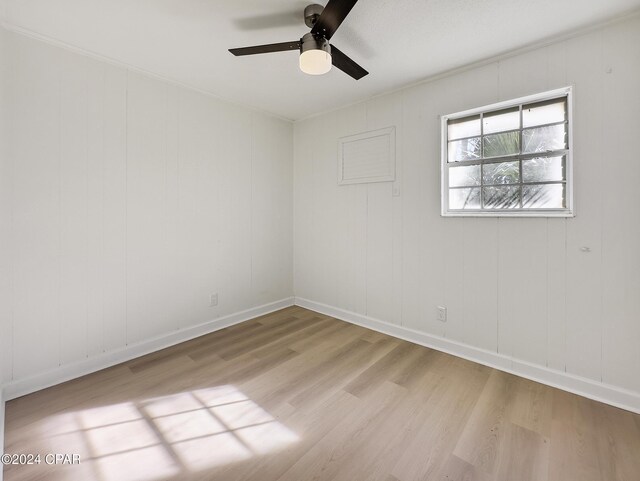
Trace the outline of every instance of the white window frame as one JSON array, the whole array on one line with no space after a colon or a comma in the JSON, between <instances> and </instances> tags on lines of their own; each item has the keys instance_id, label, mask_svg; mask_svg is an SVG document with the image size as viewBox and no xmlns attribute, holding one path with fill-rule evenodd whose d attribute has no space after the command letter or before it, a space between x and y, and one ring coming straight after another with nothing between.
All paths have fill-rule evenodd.
<instances>
[{"instance_id":1,"label":"white window frame","mask_svg":"<svg viewBox=\"0 0 640 481\"><path fill-rule=\"evenodd\" d=\"M445 217L575 217L573 191L573 88L570 86L497 103L452 114L441 116L441 215ZM565 155L565 172L566 176L565 191L565 197L566 207L562 209L534 209L530 208L510 209L478 209L450 210L448 205L449 201L448 156L448 121L452 120L536 102L555 99L564 96L567 100L567 151Z\"/></svg>"}]
</instances>

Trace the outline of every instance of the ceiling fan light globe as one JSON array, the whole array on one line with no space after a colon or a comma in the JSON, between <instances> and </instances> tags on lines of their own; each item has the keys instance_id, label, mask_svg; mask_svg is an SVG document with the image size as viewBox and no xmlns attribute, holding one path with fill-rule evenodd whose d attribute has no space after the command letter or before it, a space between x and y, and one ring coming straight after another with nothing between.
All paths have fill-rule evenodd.
<instances>
[{"instance_id":1,"label":"ceiling fan light globe","mask_svg":"<svg viewBox=\"0 0 640 481\"><path fill-rule=\"evenodd\" d=\"M299 57L299 63L301 71L310 75L322 75L327 73L331 70L332 64L332 58L330 53L320 49L310 49L312 50L307 50L301 53Z\"/></svg>"}]
</instances>

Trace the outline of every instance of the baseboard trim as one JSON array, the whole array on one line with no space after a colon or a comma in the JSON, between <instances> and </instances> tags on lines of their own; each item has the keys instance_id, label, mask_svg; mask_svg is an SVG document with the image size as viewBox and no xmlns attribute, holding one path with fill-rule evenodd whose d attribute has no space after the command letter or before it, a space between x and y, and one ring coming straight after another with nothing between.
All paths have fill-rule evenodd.
<instances>
[{"instance_id":1,"label":"baseboard trim","mask_svg":"<svg viewBox=\"0 0 640 481\"><path fill-rule=\"evenodd\" d=\"M640 414L640 393L635 392L589 379L520 360L511 357L412 329L396 325L367 316L306 299L297 297L294 303L298 306L395 337L475 362L537 382L636 413Z\"/></svg>"},{"instance_id":2,"label":"baseboard trim","mask_svg":"<svg viewBox=\"0 0 640 481\"><path fill-rule=\"evenodd\" d=\"M199 325L193 326L130 345L120 349L107 352L103 354L32 376L7 383L4 387L4 400L6 401L44 389L139 357L242 322L294 305L294 298L290 297L225 316Z\"/></svg>"}]
</instances>

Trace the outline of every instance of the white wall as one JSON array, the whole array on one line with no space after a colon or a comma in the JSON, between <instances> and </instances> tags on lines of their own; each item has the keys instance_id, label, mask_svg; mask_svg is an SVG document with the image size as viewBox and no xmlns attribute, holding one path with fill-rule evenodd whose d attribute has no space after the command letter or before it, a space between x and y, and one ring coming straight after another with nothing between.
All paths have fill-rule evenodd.
<instances>
[{"instance_id":1,"label":"white wall","mask_svg":"<svg viewBox=\"0 0 640 481\"><path fill-rule=\"evenodd\" d=\"M635 17L574 38L296 123L294 137L294 264L295 294L299 297L463 343L517 359L640 393L640 166L637 141L640 130L640 17ZM575 85L574 125L576 217L571 219L543 218L441 218L440 213L440 115L569 85ZM398 186L401 195L393 196L391 183L337 186L337 138L393 125L397 127ZM448 323L436 322L436 305L448 307ZM581 252L583 245L592 248L590 253Z\"/></svg>"},{"instance_id":2,"label":"white wall","mask_svg":"<svg viewBox=\"0 0 640 481\"><path fill-rule=\"evenodd\" d=\"M4 375L4 366L9 353L10 339L9 331L10 327L9 322L10 313L9 304L11 279L10 278L8 238L10 218L10 175L6 149L8 138L6 134L6 119L5 115L0 115L0 454L4 453L4 418L5 414L3 385L5 380ZM0 112L5 112L7 105L6 87L5 83L8 72L7 52L6 47L7 38L4 31L0 27ZM4 476L0 465L0 481Z\"/></svg>"},{"instance_id":3,"label":"white wall","mask_svg":"<svg viewBox=\"0 0 640 481\"><path fill-rule=\"evenodd\" d=\"M10 150L7 167L13 174L10 199L13 209L8 231L12 234L10 250L13 293L9 307L10 353L3 348L5 377L14 382L242 310L292 296L292 124L15 34L5 33L10 54L7 85ZM209 293L219 294L219 306L209 308Z\"/></svg>"}]
</instances>

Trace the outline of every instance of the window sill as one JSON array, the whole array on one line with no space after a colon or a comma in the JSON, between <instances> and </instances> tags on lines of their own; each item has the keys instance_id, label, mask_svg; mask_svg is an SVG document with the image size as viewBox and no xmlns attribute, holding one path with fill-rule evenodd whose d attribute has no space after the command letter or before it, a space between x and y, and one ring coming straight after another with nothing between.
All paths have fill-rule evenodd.
<instances>
[{"instance_id":1,"label":"window sill","mask_svg":"<svg viewBox=\"0 0 640 481\"><path fill-rule=\"evenodd\" d=\"M575 213L571 210L545 211L474 211L469 210L465 211L450 211L441 213L441 217L521 217L556 218L568 218L575 217Z\"/></svg>"}]
</instances>

